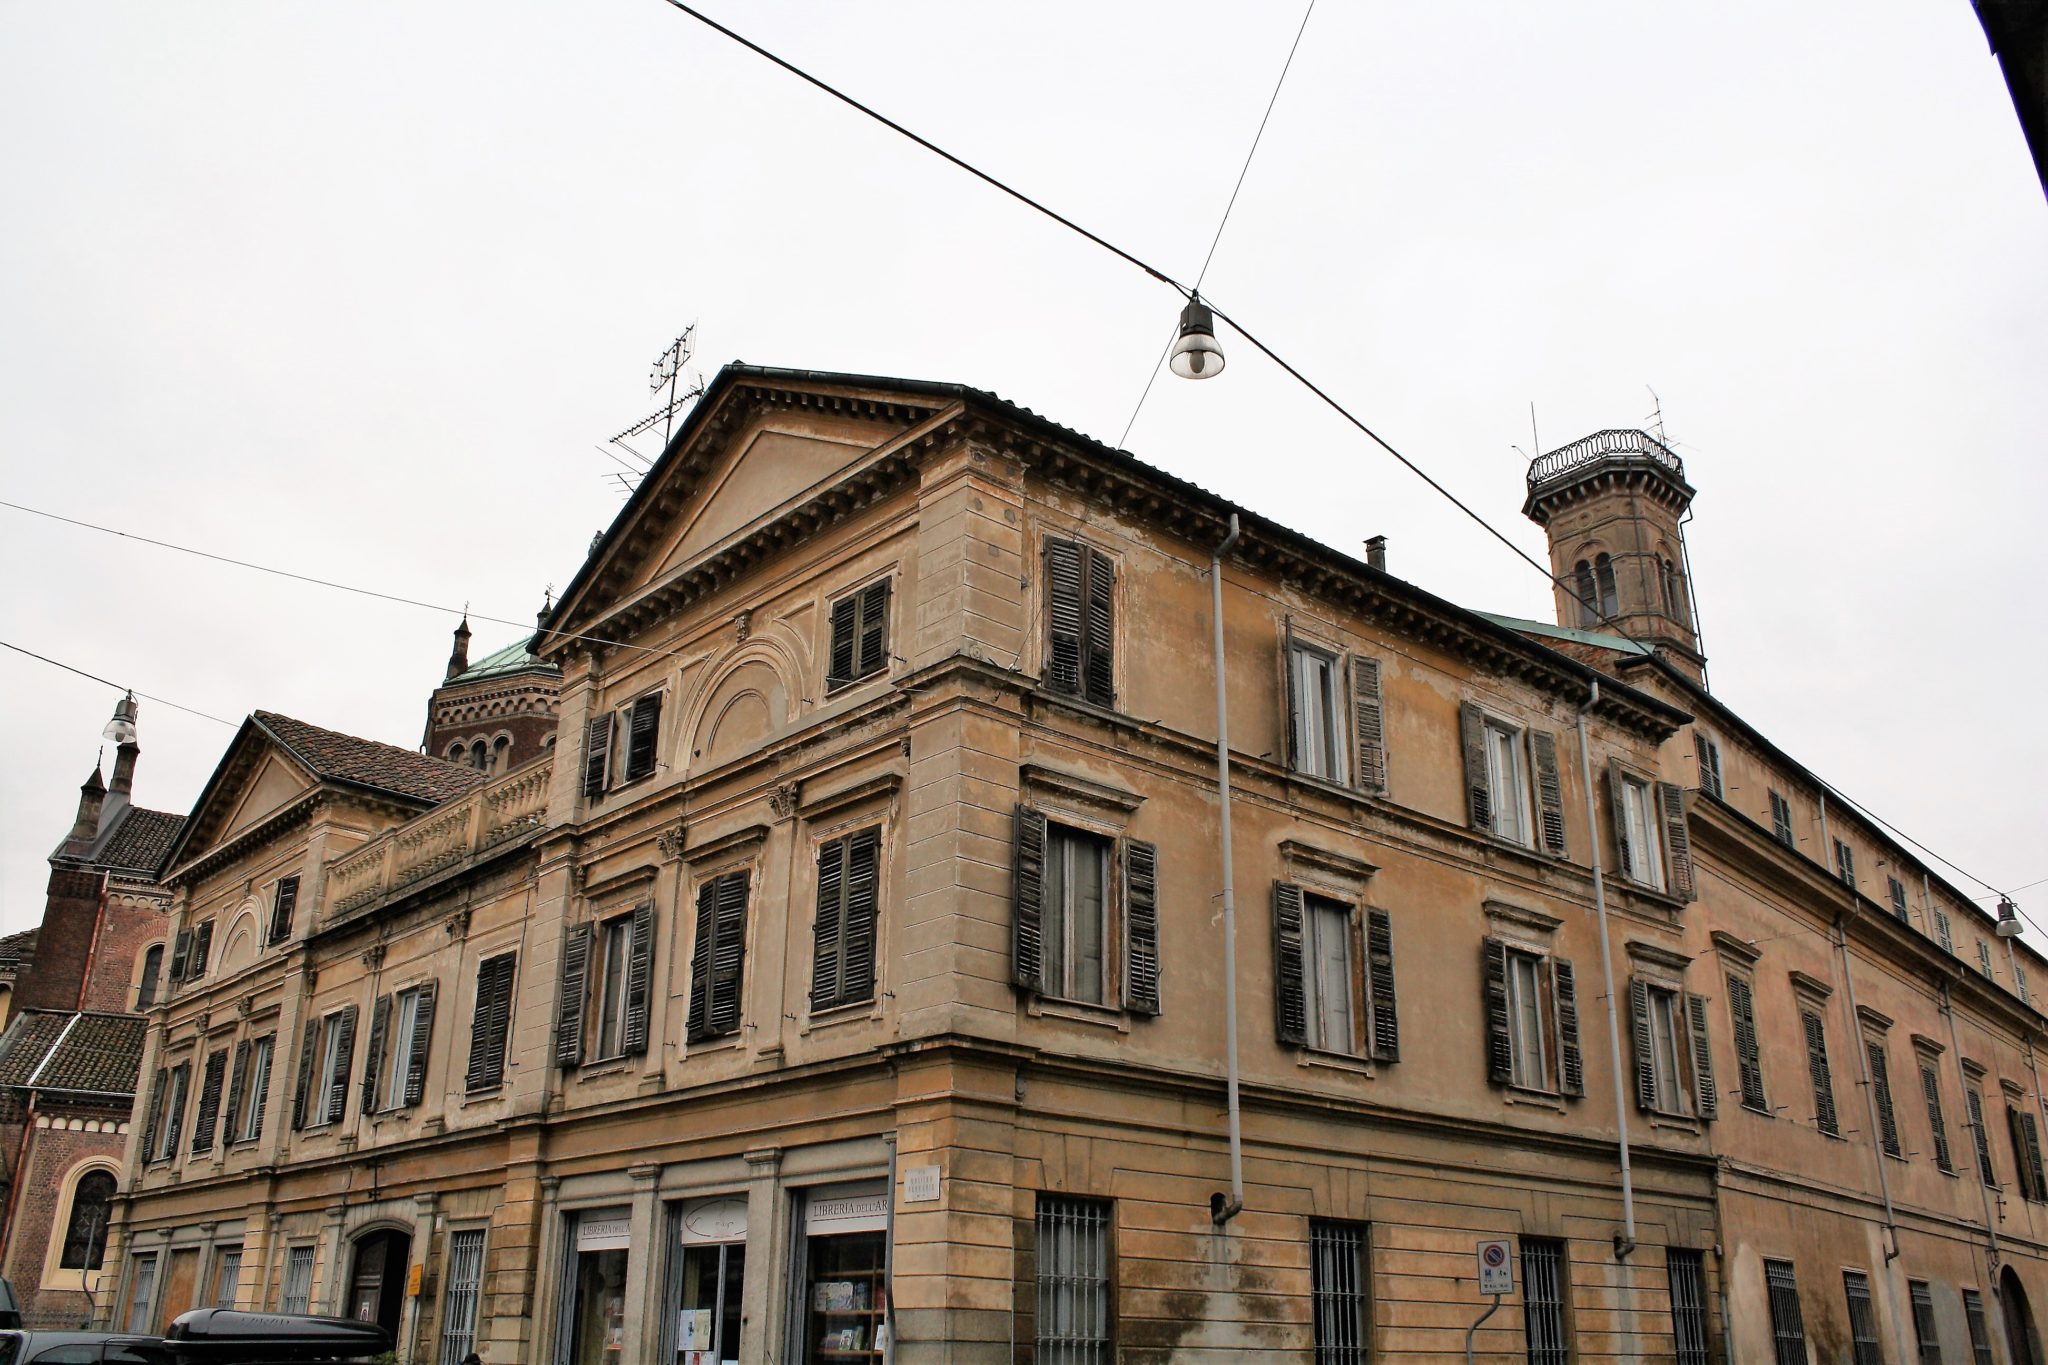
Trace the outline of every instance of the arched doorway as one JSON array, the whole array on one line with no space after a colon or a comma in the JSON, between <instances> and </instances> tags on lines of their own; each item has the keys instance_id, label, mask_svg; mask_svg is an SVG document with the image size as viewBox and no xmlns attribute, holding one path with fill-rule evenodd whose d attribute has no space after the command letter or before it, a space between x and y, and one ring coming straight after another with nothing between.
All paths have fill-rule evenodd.
<instances>
[{"instance_id":1,"label":"arched doorway","mask_svg":"<svg viewBox=\"0 0 2048 1365\"><path fill-rule=\"evenodd\" d=\"M2025 1290L2012 1267L2008 1265L2001 1271L1999 1289L2009 1350L2013 1365L2042 1365L2042 1353L2033 1325L2033 1317Z\"/></svg>"},{"instance_id":2,"label":"arched doorway","mask_svg":"<svg viewBox=\"0 0 2048 1365\"><path fill-rule=\"evenodd\" d=\"M389 1332L394 1344L398 1339L411 1239L409 1233L396 1229L381 1229L364 1235L355 1242L348 1300L348 1315L358 1321L375 1322Z\"/></svg>"}]
</instances>

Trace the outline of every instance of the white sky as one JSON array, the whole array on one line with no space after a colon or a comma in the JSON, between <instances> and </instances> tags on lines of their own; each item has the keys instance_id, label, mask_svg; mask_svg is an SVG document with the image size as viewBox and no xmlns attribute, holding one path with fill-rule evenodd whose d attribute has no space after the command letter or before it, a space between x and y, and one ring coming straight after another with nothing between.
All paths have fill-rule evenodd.
<instances>
[{"instance_id":1,"label":"white sky","mask_svg":"<svg viewBox=\"0 0 2048 1365\"><path fill-rule=\"evenodd\" d=\"M1178 309L1171 292L655 1L286 4L0 6L0 497L224 553L525 621L620 505L595 444L651 409L643 379L656 352L694 319L706 374L728 359L970 382L1115 442ZM1542 534L1518 515L1532 399L1545 446L1646 419L1654 385L1699 494L1689 538L1716 692L1801 759L1959 863L2006 887L2048 877L2048 736L2031 703L2048 662L2039 597L2048 371L2048 211L1996 66L1965 1L1716 5L1324 3L1315 15L1205 290L1540 557ZM721 18L1176 275L1195 273L1301 13L1297 5L706 3ZM453 619L190 559L0 509L0 638L229 719L258 707L413 746ZM1346 550L1385 532L1394 572L1469 606L1548 618L1549 586L1227 334L1230 369L1214 383L1159 382L1127 444L1136 454ZM65 833L115 693L0 651L0 931L38 920L48 852ZM139 801L186 810L232 732L145 701ZM518 632L479 623L477 654Z\"/></svg>"}]
</instances>

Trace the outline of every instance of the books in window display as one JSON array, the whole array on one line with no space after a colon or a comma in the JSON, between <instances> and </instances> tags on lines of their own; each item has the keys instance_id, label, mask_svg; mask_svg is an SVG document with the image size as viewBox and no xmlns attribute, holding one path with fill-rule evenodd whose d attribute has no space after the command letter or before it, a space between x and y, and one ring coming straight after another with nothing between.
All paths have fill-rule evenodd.
<instances>
[{"instance_id":1,"label":"books in window display","mask_svg":"<svg viewBox=\"0 0 2048 1365\"><path fill-rule=\"evenodd\" d=\"M817 1346L820 1355L879 1357L883 1348L886 1329L880 1321L883 1315L879 1285L871 1279L839 1279L816 1282L813 1287L813 1310L825 1323Z\"/></svg>"}]
</instances>

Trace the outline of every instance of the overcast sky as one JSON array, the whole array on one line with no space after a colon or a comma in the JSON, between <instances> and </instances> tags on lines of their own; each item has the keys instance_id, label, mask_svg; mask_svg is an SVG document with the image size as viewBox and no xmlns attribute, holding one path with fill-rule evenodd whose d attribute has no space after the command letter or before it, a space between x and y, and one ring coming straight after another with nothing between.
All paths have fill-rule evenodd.
<instances>
[{"instance_id":1,"label":"overcast sky","mask_svg":"<svg viewBox=\"0 0 2048 1365\"><path fill-rule=\"evenodd\" d=\"M1121 435L1179 306L1173 293L656 1L14 4L0 18L0 498L233 556L526 622L622 501L596 444L646 412L649 362L692 320L706 376L725 360L912 376L982 385L1111 443ZM1726 5L1322 3L1210 271L1205 291L1541 559L1542 533L1518 515L1533 400L1543 446L1647 419L1653 386L1698 493L1690 547L1715 693L1809 765L1972 872L2008 887L2048 877L2041 512L2048 503L2048 206L1968 0ZM705 3L722 19L1176 275L1193 278L1301 15L1297 4ZM454 618L251 573L0 509L0 638L231 721L256 707L415 746ZM1213 383L1160 381L1125 444L1138 455L1350 552L1386 533L1394 572L1469 606L1548 619L1549 585L1226 333L1229 370ZM0 931L31 925L115 692L0 651ZM232 730L144 701L139 802L188 810ZM478 622L478 654L519 633Z\"/></svg>"}]
</instances>

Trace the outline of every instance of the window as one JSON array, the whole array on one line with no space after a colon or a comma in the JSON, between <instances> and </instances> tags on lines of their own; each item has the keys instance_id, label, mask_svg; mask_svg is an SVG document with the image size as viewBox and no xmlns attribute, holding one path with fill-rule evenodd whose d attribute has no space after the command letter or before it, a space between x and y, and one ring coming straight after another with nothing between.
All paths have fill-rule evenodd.
<instances>
[{"instance_id":1,"label":"window","mask_svg":"<svg viewBox=\"0 0 2048 1365\"><path fill-rule=\"evenodd\" d=\"M586 1033L594 1050L587 1060L598 1061L645 1054L650 1023L653 922L652 902L640 902L629 913L569 929L563 955L557 1020L556 1059L561 1067L574 1067L586 1060ZM699 943L702 948L706 917L703 895L699 898ZM745 873L740 873L740 906L744 909ZM597 957L595 981L589 979L593 949Z\"/></svg>"},{"instance_id":2,"label":"window","mask_svg":"<svg viewBox=\"0 0 2048 1365\"><path fill-rule=\"evenodd\" d=\"M268 941L273 944L283 941L291 935L294 912L301 879L296 874L280 879L275 885Z\"/></svg>"},{"instance_id":3,"label":"window","mask_svg":"<svg viewBox=\"0 0 2048 1365\"><path fill-rule=\"evenodd\" d=\"M1666 609L1666 614L1681 624L1689 624L1689 610L1682 575L1678 567L1669 557L1659 555L1658 562L1661 592Z\"/></svg>"},{"instance_id":4,"label":"window","mask_svg":"<svg viewBox=\"0 0 2048 1365\"><path fill-rule=\"evenodd\" d=\"M1705 998L1633 976L1630 983L1631 1016L1634 1035L1637 1098L1638 1108L1652 1112L1713 1118L1718 1104L1706 1031Z\"/></svg>"},{"instance_id":5,"label":"window","mask_svg":"<svg viewBox=\"0 0 2048 1365\"><path fill-rule=\"evenodd\" d=\"M585 798L600 798L609 788L625 785L651 775L656 769L663 693L657 690L640 697L620 711L606 711L591 718L586 725L586 739L581 788ZM623 746L614 746L615 733L624 728ZM614 747L622 747L623 752L614 757Z\"/></svg>"},{"instance_id":6,"label":"window","mask_svg":"<svg viewBox=\"0 0 2048 1365\"><path fill-rule=\"evenodd\" d=\"M1892 912L1895 918L1903 923L1909 922L1906 890L1904 885L1897 877L1888 877L1888 888Z\"/></svg>"},{"instance_id":7,"label":"window","mask_svg":"<svg viewBox=\"0 0 2048 1365\"><path fill-rule=\"evenodd\" d=\"M501 735L493 741L490 765L490 770L499 773L506 771L509 766L510 738Z\"/></svg>"},{"instance_id":8,"label":"window","mask_svg":"<svg viewBox=\"0 0 2048 1365\"><path fill-rule=\"evenodd\" d=\"M1609 764L1609 784L1619 866L1624 874L1636 884L1690 901L1695 893L1683 789L1672 783L1656 782L1615 760Z\"/></svg>"},{"instance_id":9,"label":"window","mask_svg":"<svg viewBox=\"0 0 2048 1365\"><path fill-rule=\"evenodd\" d=\"M1887 1055L1881 1042L1866 1038L1865 1044L1873 1096L1878 1114L1882 1149L1888 1156L1903 1157L1902 1149L1889 1081Z\"/></svg>"},{"instance_id":10,"label":"window","mask_svg":"<svg viewBox=\"0 0 2048 1365\"><path fill-rule=\"evenodd\" d=\"M820 1011L874 999L878 904L878 870L881 832L878 826L827 841L817 849L817 904L813 938L812 1011Z\"/></svg>"},{"instance_id":11,"label":"window","mask_svg":"<svg viewBox=\"0 0 2048 1365\"><path fill-rule=\"evenodd\" d=\"M190 1081L191 1063L183 1062L165 1072L159 1071L158 1104L154 1106L144 1144L147 1160L160 1161L170 1159L176 1152L177 1138L182 1129Z\"/></svg>"},{"instance_id":12,"label":"window","mask_svg":"<svg viewBox=\"0 0 2048 1365\"><path fill-rule=\"evenodd\" d=\"M213 929L213 920L209 919L192 928L180 930L175 937L169 975L170 983L177 984L199 979L205 974Z\"/></svg>"},{"instance_id":13,"label":"window","mask_svg":"<svg viewBox=\"0 0 2048 1365\"><path fill-rule=\"evenodd\" d=\"M1485 765L1486 783L1493 810L1493 833L1515 843L1528 843L1529 818L1526 782L1521 760L1520 731L1504 725L1490 722L1485 727Z\"/></svg>"},{"instance_id":14,"label":"window","mask_svg":"<svg viewBox=\"0 0 2048 1365\"><path fill-rule=\"evenodd\" d=\"M1039 1194L1036 1215L1036 1328L1037 1360L1044 1365L1108 1365L1114 1356L1110 1285L1110 1205L1103 1201Z\"/></svg>"},{"instance_id":15,"label":"window","mask_svg":"<svg viewBox=\"0 0 2048 1365\"><path fill-rule=\"evenodd\" d=\"M1839 879L1853 888L1856 884L1853 850L1842 839L1835 839L1833 843L1835 871Z\"/></svg>"},{"instance_id":16,"label":"window","mask_svg":"<svg viewBox=\"0 0 2048 1365\"><path fill-rule=\"evenodd\" d=\"M1364 910L1362 931L1357 911L1348 903L1285 881L1274 884L1276 1030L1279 1041L1335 1053L1364 1054L1385 1062L1399 1060L1399 1038L1391 939L1391 917L1386 911L1369 907Z\"/></svg>"},{"instance_id":17,"label":"window","mask_svg":"<svg viewBox=\"0 0 2048 1365\"><path fill-rule=\"evenodd\" d=\"M1937 940L1945 951L1953 955L1955 951L1951 922L1947 912L1937 907L1933 912L1934 916Z\"/></svg>"},{"instance_id":18,"label":"window","mask_svg":"<svg viewBox=\"0 0 2048 1365\"><path fill-rule=\"evenodd\" d=\"M440 1359L442 1365L459 1365L474 1348L483 1264L485 1234L483 1229L459 1229L449 1233L447 1287L443 1310Z\"/></svg>"},{"instance_id":19,"label":"window","mask_svg":"<svg viewBox=\"0 0 2048 1365\"><path fill-rule=\"evenodd\" d=\"M1304 897L1303 927L1304 939L1303 957L1308 965L1304 978L1308 1046L1343 1053L1354 1051L1354 1003L1353 936L1350 906L1327 898L1312 895Z\"/></svg>"},{"instance_id":20,"label":"window","mask_svg":"<svg viewBox=\"0 0 2048 1365\"><path fill-rule=\"evenodd\" d=\"M139 1253L133 1257L129 1308L126 1330L131 1333L145 1333L149 1331L152 1301L154 1294L157 1264L157 1252Z\"/></svg>"},{"instance_id":21,"label":"window","mask_svg":"<svg viewBox=\"0 0 2048 1365\"><path fill-rule=\"evenodd\" d=\"M1337 656L1313 646L1289 641L1287 660L1289 691L1289 765L1296 771L1338 783L1347 782L1346 744L1341 681L1342 666Z\"/></svg>"},{"instance_id":22,"label":"window","mask_svg":"<svg viewBox=\"0 0 2048 1365\"><path fill-rule=\"evenodd\" d=\"M157 1001L164 954L164 944L158 943L150 946L144 954L142 971L137 993L136 1011L141 1011L153 1005Z\"/></svg>"},{"instance_id":23,"label":"window","mask_svg":"<svg viewBox=\"0 0 2048 1365\"><path fill-rule=\"evenodd\" d=\"M1944 1365L1942 1356L1930 1285L1923 1281L1909 1281L1909 1291L1918 1353L1921 1365Z\"/></svg>"},{"instance_id":24,"label":"window","mask_svg":"<svg viewBox=\"0 0 2048 1365\"><path fill-rule=\"evenodd\" d=\"M1556 737L1545 731L1527 731L1468 702L1461 705L1461 729L1470 827L1523 846L1533 846L1540 831L1542 851L1561 858L1565 853L1565 830ZM1525 744L1535 772L1538 805L1532 817Z\"/></svg>"},{"instance_id":25,"label":"window","mask_svg":"<svg viewBox=\"0 0 2048 1365\"><path fill-rule=\"evenodd\" d=\"M1788 849L1794 847L1796 842L1793 829L1791 808L1788 800L1776 790L1769 790L1770 812L1774 838Z\"/></svg>"},{"instance_id":26,"label":"window","mask_svg":"<svg viewBox=\"0 0 2048 1365\"><path fill-rule=\"evenodd\" d=\"M1019 807L1016 828L1018 866L1013 934L1013 972L1016 985L1033 994L1151 1014L1159 1013L1159 981L1156 848L1134 839L1113 840L1102 834L1051 822L1034 807Z\"/></svg>"},{"instance_id":27,"label":"window","mask_svg":"<svg viewBox=\"0 0 2048 1365\"><path fill-rule=\"evenodd\" d=\"M487 771L489 766L488 748L484 740L478 739L472 744L469 756L469 766L480 772Z\"/></svg>"},{"instance_id":28,"label":"window","mask_svg":"<svg viewBox=\"0 0 2048 1365\"><path fill-rule=\"evenodd\" d=\"M300 1059L300 1071L294 1106L294 1127L300 1129L316 1127L340 1121L345 1111L358 1011L356 1006L349 1006L308 1027Z\"/></svg>"},{"instance_id":29,"label":"window","mask_svg":"<svg viewBox=\"0 0 2048 1365\"><path fill-rule=\"evenodd\" d=\"M2007 1109L2008 1125L2013 1148L2019 1188L2023 1198L2033 1202L2048 1199L2048 1179L2044 1179L2041 1147L2035 1116L2017 1107L2009 1099Z\"/></svg>"},{"instance_id":30,"label":"window","mask_svg":"<svg viewBox=\"0 0 2048 1365\"><path fill-rule=\"evenodd\" d=\"M1110 708L1114 703L1114 571L1112 559L1098 550L1068 540L1047 540L1046 547L1047 646L1043 683L1048 690L1074 696L1096 705Z\"/></svg>"},{"instance_id":31,"label":"window","mask_svg":"<svg viewBox=\"0 0 2048 1365\"><path fill-rule=\"evenodd\" d=\"M1793 1265L1789 1262L1766 1260L1764 1264L1776 1365L1808 1365L1802 1315Z\"/></svg>"},{"instance_id":32,"label":"window","mask_svg":"<svg viewBox=\"0 0 2048 1365\"><path fill-rule=\"evenodd\" d=\"M1860 1271L1846 1270L1843 1275L1851 1334L1854 1365L1884 1365L1867 1275Z\"/></svg>"},{"instance_id":33,"label":"window","mask_svg":"<svg viewBox=\"0 0 2048 1365\"><path fill-rule=\"evenodd\" d=\"M1530 1365L1568 1365L1569 1351L1565 1317L1567 1278L1563 1243L1553 1239L1525 1237L1521 1239L1525 1327Z\"/></svg>"},{"instance_id":34,"label":"window","mask_svg":"<svg viewBox=\"0 0 2048 1365\"><path fill-rule=\"evenodd\" d=\"M1995 1188L1998 1184L1991 1156L1984 1116L1984 1105L1980 1088L1973 1084L1966 1090L1966 1102L1971 1130L1977 1155L1980 1178L1983 1184Z\"/></svg>"},{"instance_id":35,"label":"window","mask_svg":"<svg viewBox=\"0 0 2048 1365\"><path fill-rule=\"evenodd\" d=\"M373 1010L369 1044L366 1050L363 1103L365 1112L389 1111L418 1104L424 1095L424 1077L430 1051L433 1019L437 1001L437 983L431 982L379 998Z\"/></svg>"},{"instance_id":36,"label":"window","mask_svg":"<svg viewBox=\"0 0 2048 1365\"><path fill-rule=\"evenodd\" d=\"M315 1248L310 1245L290 1246L287 1256L282 1293L281 1311L288 1314L304 1314L309 1311Z\"/></svg>"},{"instance_id":37,"label":"window","mask_svg":"<svg viewBox=\"0 0 2048 1365\"><path fill-rule=\"evenodd\" d=\"M103 1265L111 1202L116 1186L115 1174L103 1168L92 1168L80 1176L73 1187L59 1267L66 1270L96 1271Z\"/></svg>"},{"instance_id":38,"label":"window","mask_svg":"<svg viewBox=\"0 0 2048 1365\"><path fill-rule=\"evenodd\" d=\"M1973 1358L1973 1365L1994 1365L1994 1358L1990 1342L1982 1297L1979 1291L1966 1287L1962 1293Z\"/></svg>"},{"instance_id":39,"label":"window","mask_svg":"<svg viewBox=\"0 0 2048 1365\"><path fill-rule=\"evenodd\" d=\"M2015 958L2013 965L2014 983L2017 995L2023 1003L2031 1003L2028 984L2024 967Z\"/></svg>"},{"instance_id":40,"label":"window","mask_svg":"<svg viewBox=\"0 0 2048 1365\"><path fill-rule=\"evenodd\" d=\"M1770 1113L1761 1076L1759 1045L1753 1009L1753 992L1751 982L1745 977L1731 972L1726 977L1732 1029L1738 1063L1741 1102L1745 1107L1766 1115Z\"/></svg>"},{"instance_id":41,"label":"window","mask_svg":"<svg viewBox=\"0 0 2048 1365\"><path fill-rule=\"evenodd\" d=\"M1373 1326L1369 1293L1370 1281L1367 1258L1369 1239L1367 1225L1311 1219L1310 1224L1314 1365L1367 1365Z\"/></svg>"},{"instance_id":42,"label":"window","mask_svg":"<svg viewBox=\"0 0 2048 1365\"><path fill-rule=\"evenodd\" d=\"M1583 1094L1583 1067L1580 1047L1574 976L1570 962L1489 938L1482 945L1488 1032L1489 1081L1498 1084L1578 1096Z\"/></svg>"},{"instance_id":43,"label":"window","mask_svg":"<svg viewBox=\"0 0 2048 1365\"><path fill-rule=\"evenodd\" d=\"M215 1294L215 1307L232 1309L237 1301L241 1269L242 1250L239 1246L222 1250L219 1254L216 1273Z\"/></svg>"},{"instance_id":44,"label":"window","mask_svg":"<svg viewBox=\"0 0 2048 1365\"><path fill-rule=\"evenodd\" d=\"M1620 847L1624 871L1632 880L1657 890L1664 890L1661 852L1650 782L1624 775L1621 780L1621 825Z\"/></svg>"},{"instance_id":45,"label":"window","mask_svg":"<svg viewBox=\"0 0 2048 1365\"><path fill-rule=\"evenodd\" d=\"M1598 627L1608 618L1619 613L1615 577L1611 557L1603 551L1591 563L1581 559L1574 569L1575 591L1583 610L1583 622L1588 627Z\"/></svg>"},{"instance_id":46,"label":"window","mask_svg":"<svg viewBox=\"0 0 2048 1365\"><path fill-rule=\"evenodd\" d=\"M465 1080L465 1092L473 1094L497 1088L503 1081L517 954L507 953L488 958L479 963L468 1065Z\"/></svg>"},{"instance_id":47,"label":"window","mask_svg":"<svg viewBox=\"0 0 2048 1365\"><path fill-rule=\"evenodd\" d=\"M1700 790L1717 798L1724 797L1721 751L1716 741L1696 731L1695 736L1700 775Z\"/></svg>"},{"instance_id":48,"label":"window","mask_svg":"<svg viewBox=\"0 0 2048 1365\"><path fill-rule=\"evenodd\" d=\"M622 782L630 783L652 775L656 769L660 716L664 694L658 691L639 697L628 710L626 755Z\"/></svg>"},{"instance_id":49,"label":"window","mask_svg":"<svg viewBox=\"0 0 2048 1365\"><path fill-rule=\"evenodd\" d=\"M1583 559L1577 562L1574 571L1574 594L1577 600L1582 625L1589 628L1599 626L1597 599L1592 567L1589 561Z\"/></svg>"},{"instance_id":50,"label":"window","mask_svg":"<svg viewBox=\"0 0 2048 1365\"><path fill-rule=\"evenodd\" d=\"M260 1137L271 1077L275 1039L274 1034L237 1043L228 1100L227 1120L230 1143L252 1141Z\"/></svg>"},{"instance_id":51,"label":"window","mask_svg":"<svg viewBox=\"0 0 2048 1365\"><path fill-rule=\"evenodd\" d=\"M1667 1251L1667 1270L1672 1309L1677 1365L1709 1365L1706 1295L1702 1252L1670 1247Z\"/></svg>"},{"instance_id":52,"label":"window","mask_svg":"<svg viewBox=\"0 0 2048 1365\"><path fill-rule=\"evenodd\" d=\"M1919 1068L1930 1131L1932 1135L1937 1166L1944 1174L1951 1174L1955 1171L1941 1102L1939 1077L1936 1062L1930 1057L1922 1056Z\"/></svg>"},{"instance_id":53,"label":"window","mask_svg":"<svg viewBox=\"0 0 2048 1365\"><path fill-rule=\"evenodd\" d=\"M1982 940L1978 940L1977 945L1980 973L1988 980L1995 979L1991 952L1989 944Z\"/></svg>"},{"instance_id":54,"label":"window","mask_svg":"<svg viewBox=\"0 0 2048 1365\"><path fill-rule=\"evenodd\" d=\"M825 682L827 693L883 670L888 662L887 629L890 582L886 578L835 601L830 616L829 672Z\"/></svg>"},{"instance_id":55,"label":"window","mask_svg":"<svg viewBox=\"0 0 2048 1365\"><path fill-rule=\"evenodd\" d=\"M690 1042L728 1036L740 1030L749 872L743 869L705 880L698 886L691 988L687 1027Z\"/></svg>"},{"instance_id":56,"label":"window","mask_svg":"<svg viewBox=\"0 0 2048 1365\"><path fill-rule=\"evenodd\" d=\"M1840 1136L1839 1127L1832 1089L1831 1073L1826 1048L1824 1028L1820 1014L1810 1009L1802 1009L1801 1016L1807 1050L1809 1070L1814 1102L1814 1122L1821 1132L1830 1136Z\"/></svg>"},{"instance_id":57,"label":"window","mask_svg":"<svg viewBox=\"0 0 2048 1365\"><path fill-rule=\"evenodd\" d=\"M224 1049L212 1053L207 1059L203 1072L190 1151L194 1156L212 1151L217 1141L221 1100L225 1084L229 1053Z\"/></svg>"}]
</instances>

